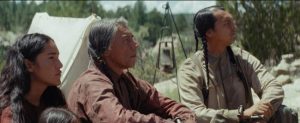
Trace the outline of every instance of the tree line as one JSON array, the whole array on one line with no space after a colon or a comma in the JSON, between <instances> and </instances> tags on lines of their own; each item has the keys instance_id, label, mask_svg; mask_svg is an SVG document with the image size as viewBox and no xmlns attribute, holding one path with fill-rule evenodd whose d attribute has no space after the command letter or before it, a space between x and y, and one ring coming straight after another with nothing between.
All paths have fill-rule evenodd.
<instances>
[{"instance_id":1,"label":"tree line","mask_svg":"<svg viewBox=\"0 0 300 123\"><path fill-rule=\"evenodd\" d=\"M148 34L144 35L145 40L150 41L153 46L159 36L159 30L163 24L163 13L161 13L155 9L151 10L150 12L146 12L146 7L143 1L138 1L132 6L127 5L127 6L117 8L115 12L111 10L105 10L99 1L55 1L57 0L49 1L43 1L38 4L34 1L18 1L14 0L12 1L0 1L0 30L18 32L26 32L30 25L35 13L38 12L48 12L49 15L54 16L71 17L75 17L84 18L89 16L93 13L103 18L117 18L122 16L129 21L129 25L135 32L139 32L141 30L146 29ZM175 19L178 21L179 29L182 30L186 27L186 21L183 14L178 14Z\"/></svg>"},{"instance_id":2,"label":"tree line","mask_svg":"<svg viewBox=\"0 0 300 123\"><path fill-rule=\"evenodd\" d=\"M296 1L224 1L218 0L216 5L221 5L233 15L236 20L238 26L236 43L256 56L264 63L268 63L264 61L275 60L275 64L279 62L282 54L291 53L299 54L299 39L300 25L298 24L300 21L300 7L299 9L300 2ZM132 6L119 7L116 11L105 10L99 1L57 1L45 0L38 4L33 1L14 1L0 1L0 33L4 31L8 31L26 33L26 32L30 25L33 17L36 12L48 12L51 16L74 17L88 17L93 13L103 18L117 18L121 16L128 20L130 27L138 40L143 41L140 44L143 50L148 48L154 46L160 35L160 30L164 24L164 14L155 9L146 12L146 4L142 1L138 1ZM175 14L175 20L181 36L185 43L184 44L187 51L194 52L194 43L192 25L193 14ZM3 53L6 47L0 46L0 68L3 57ZM178 58L185 59L180 52Z\"/></svg>"},{"instance_id":3,"label":"tree line","mask_svg":"<svg viewBox=\"0 0 300 123\"><path fill-rule=\"evenodd\" d=\"M143 1L138 1L132 6L128 5L123 7L119 7L116 11L109 10L105 10L99 1L67 1L45 0L38 3L34 1L23 1L14 0L10 1L0 1L0 33L3 32L9 31L22 34L26 33L36 12L47 12L51 16L71 17L84 18L88 17L92 14L96 14L102 18L116 18L123 17L128 20L129 26L135 35L138 40L143 41L143 47L151 47L155 45L160 33L160 28L164 25L163 21L164 13L159 12L156 8L146 13L146 6ZM177 21L179 30L187 29L186 15L182 14L175 15L175 20ZM2 45L0 48L0 68L4 56L3 56L5 49Z\"/></svg>"}]
</instances>

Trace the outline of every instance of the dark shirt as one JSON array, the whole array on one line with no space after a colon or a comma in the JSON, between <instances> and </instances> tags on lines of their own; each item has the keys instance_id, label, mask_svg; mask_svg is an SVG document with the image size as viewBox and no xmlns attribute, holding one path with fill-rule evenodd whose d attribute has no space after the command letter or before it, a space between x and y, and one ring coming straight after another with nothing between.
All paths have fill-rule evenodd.
<instances>
[{"instance_id":1,"label":"dark shirt","mask_svg":"<svg viewBox=\"0 0 300 123\"><path fill-rule=\"evenodd\" d=\"M69 93L68 100L68 105L71 110L81 117L84 117L84 111L92 121L96 123L102 122L107 123L165 123L172 122L170 118L180 117L181 119L192 120L194 121L195 119L194 113L185 106L170 99L161 95L156 89L145 81L139 80L132 76L130 72L124 72L120 77L108 68L104 70L106 74L105 74L96 67L92 66L80 76L74 84ZM84 109L81 109L78 104L82 104Z\"/></svg>"},{"instance_id":2,"label":"dark shirt","mask_svg":"<svg viewBox=\"0 0 300 123\"><path fill-rule=\"evenodd\" d=\"M36 106L32 104L25 100L24 99L23 105L24 103L24 110L27 117L25 117L25 120L31 123L37 123L40 115L45 108L46 107L41 104L40 106ZM1 115L0 119L0 123L12 123L13 114L12 113L11 106L6 106L8 107L4 108L0 115Z\"/></svg>"}]
</instances>

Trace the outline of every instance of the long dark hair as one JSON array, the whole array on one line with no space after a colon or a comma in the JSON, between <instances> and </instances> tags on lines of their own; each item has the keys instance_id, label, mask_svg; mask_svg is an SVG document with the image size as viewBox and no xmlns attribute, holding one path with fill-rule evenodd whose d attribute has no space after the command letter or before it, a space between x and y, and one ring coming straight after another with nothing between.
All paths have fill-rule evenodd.
<instances>
[{"instance_id":1,"label":"long dark hair","mask_svg":"<svg viewBox=\"0 0 300 123\"><path fill-rule=\"evenodd\" d=\"M209 78L208 61L208 52L207 45L206 32L210 29L214 29L215 25L216 19L213 14L213 11L218 10L224 10L224 8L219 6L211 6L206 8L205 8L198 11L194 16L194 27L193 25L194 31L194 35L196 43L196 52L198 49L198 42L199 42L198 38L201 38L203 48L203 52L205 60L205 67L206 71L207 81L209 84Z\"/></svg>"},{"instance_id":2,"label":"long dark hair","mask_svg":"<svg viewBox=\"0 0 300 123\"><path fill-rule=\"evenodd\" d=\"M11 106L11 110L13 115L12 119L14 123L29 123L37 119L32 119L28 118L28 111L25 111L24 107L25 95L29 92L30 88L30 73L28 72L24 63L24 60L27 59L33 62L35 61L37 56L42 52L45 46L49 41L54 41L50 37L42 34L35 33L33 34L27 34L22 37L15 42L8 50L6 54L5 64L1 72L0 77L0 111L1 111L8 106ZM60 89L55 86L49 86L42 95L40 102L46 107L53 106L57 107L58 106L65 106L66 102L64 97Z\"/></svg>"}]
</instances>

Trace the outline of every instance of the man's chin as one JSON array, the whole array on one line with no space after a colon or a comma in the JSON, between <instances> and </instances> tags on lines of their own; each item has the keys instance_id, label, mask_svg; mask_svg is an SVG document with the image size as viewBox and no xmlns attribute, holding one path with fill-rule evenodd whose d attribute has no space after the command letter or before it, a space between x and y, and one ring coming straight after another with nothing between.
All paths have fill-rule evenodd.
<instances>
[{"instance_id":1,"label":"man's chin","mask_svg":"<svg viewBox=\"0 0 300 123\"><path fill-rule=\"evenodd\" d=\"M135 63L131 64L128 64L123 66L122 69L126 69L133 68L135 65Z\"/></svg>"},{"instance_id":2,"label":"man's chin","mask_svg":"<svg viewBox=\"0 0 300 123\"><path fill-rule=\"evenodd\" d=\"M234 39L230 41L229 45L233 44L235 41L235 39Z\"/></svg>"},{"instance_id":3,"label":"man's chin","mask_svg":"<svg viewBox=\"0 0 300 123\"><path fill-rule=\"evenodd\" d=\"M135 63L132 64L131 65L130 63L129 68L133 68L135 65Z\"/></svg>"}]
</instances>

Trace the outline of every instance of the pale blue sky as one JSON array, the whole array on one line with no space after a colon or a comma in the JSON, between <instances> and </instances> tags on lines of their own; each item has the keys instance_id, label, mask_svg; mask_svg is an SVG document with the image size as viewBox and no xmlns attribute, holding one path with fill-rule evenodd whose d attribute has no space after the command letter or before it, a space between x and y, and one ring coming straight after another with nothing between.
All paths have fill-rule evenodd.
<instances>
[{"instance_id":1,"label":"pale blue sky","mask_svg":"<svg viewBox=\"0 0 300 123\"><path fill-rule=\"evenodd\" d=\"M147 12L155 8L159 11L163 13L164 13L164 9L162 6L168 2L170 6L172 11L174 14L179 13L191 13L191 14L195 13L202 8L214 5L217 3L215 1L144 1L144 3L146 6L147 10L146 10ZM111 10L115 11L118 7L123 7L127 5L129 5L133 6L136 1L100 1L101 5L103 6L105 10Z\"/></svg>"}]
</instances>

